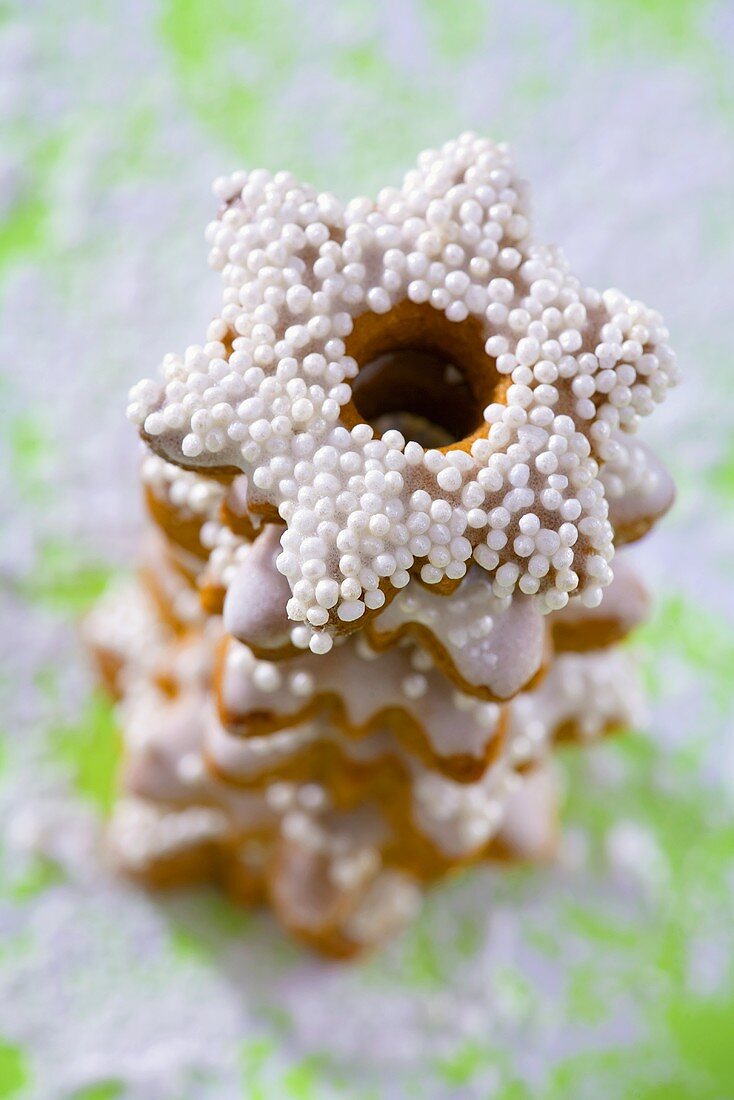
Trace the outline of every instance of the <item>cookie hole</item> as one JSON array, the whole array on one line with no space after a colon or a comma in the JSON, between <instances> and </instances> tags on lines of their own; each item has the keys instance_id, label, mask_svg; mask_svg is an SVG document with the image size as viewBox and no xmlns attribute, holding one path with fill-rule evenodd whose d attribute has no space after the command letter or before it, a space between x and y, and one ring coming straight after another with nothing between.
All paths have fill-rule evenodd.
<instances>
[{"instance_id":1,"label":"cookie hole","mask_svg":"<svg viewBox=\"0 0 734 1100\"><path fill-rule=\"evenodd\" d=\"M385 315L365 314L358 318L347 341L347 353L355 358L361 369L352 383L352 412L355 422L368 422L380 436L389 429L397 429L408 439L418 441L423 447L445 449L473 438L484 430L483 412L487 405L499 397L502 382L493 360L485 354L480 323L472 318L460 323L452 322L432 307L405 302Z\"/></svg>"},{"instance_id":2,"label":"cookie hole","mask_svg":"<svg viewBox=\"0 0 734 1100\"><path fill-rule=\"evenodd\" d=\"M430 449L443 447L472 434L478 428L474 398L462 372L443 356L427 349L416 347L386 352L370 360L361 368L353 387L353 400L362 418L381 434L391 428L399 430L408 439L413 439Z\"/></svg>"}]
</instances>

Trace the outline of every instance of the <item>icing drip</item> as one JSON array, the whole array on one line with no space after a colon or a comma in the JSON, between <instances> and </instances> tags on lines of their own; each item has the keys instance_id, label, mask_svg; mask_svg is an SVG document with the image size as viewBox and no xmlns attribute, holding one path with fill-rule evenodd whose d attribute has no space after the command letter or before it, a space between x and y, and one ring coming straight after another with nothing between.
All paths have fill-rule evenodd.
<instances>
[{"instance_id":1,"label":"icing drip","mask_svg":"<svg viewBox=\"0 0 734 1100\"><path fill-rule=\"evenodd\" d=\"M238 566L229 584L224 602L223 617L226 631L247 644L260 649L277 649L289 644L291 626L286 613L286 605L291 593L287 581L276 569L275 561L280 551L280 536L282 528L269 524L253 543L249 552Z\"/></svg>"},{"instance_id":2,"label":"icing drip","mask_svg":"<svg viewBox=\"0 0 734 1100\"><path fill-rule=\"evenodd\" d=\"M542 666L545 644L545 622L532 601L524 596L498 597L493 594L491 582L481 570L472 567L460 589L449 598L436 595L419 583L412 583L379 615L367 627L368 636L378 648L405 635L414 635L435 652L438 659L448 660L447 674L460 686L469 691L483 687L493 698L506 699L512 697L532 679Z\"/></svg>"}]
</instances>

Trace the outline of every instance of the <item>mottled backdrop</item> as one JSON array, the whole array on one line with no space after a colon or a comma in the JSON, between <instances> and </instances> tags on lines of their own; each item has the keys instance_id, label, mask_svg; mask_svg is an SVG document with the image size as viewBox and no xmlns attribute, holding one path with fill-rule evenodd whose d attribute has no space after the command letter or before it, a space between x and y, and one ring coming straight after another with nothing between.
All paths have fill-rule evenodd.
<instances>
[{"instance_id":1,"label":"mottled backdrop","mask_svg":"<svg viewBox=\"0 0 734 1100\"><path fill-rule=\"evenodd\" d=\"M734 269L734 9L730 0L309 0L73 0L0 5L0 418L2 661L0 669L0 1096L142 1100L391 1098L717 1100L734 1095L734 589L731 582L734 527ZM111 877L100 848L101 824L111 799L117 747L109 707L94 691L77 638L77 618L115 571L131 568L141 514L135 484L136 442L123 414L126 388L170 350L198 339L219 295L218 280L206 268L202 230L213 208L209 179L238 166L287 167L343 197L397 180L419 150L470 127L512 142L522 170L534 180L539 235L564 243L574 268L591 285L619 285L665 312L686 380L647 431L680 481L679 504L639 553L658 596L654 621L633 640L651 695L651 724L587 755L566 752L567 824L559 865L549 870L472 873L435 892L418 924L379 958L346 968L315 961L285 942L266 916L241 914L207 892L156 900Z\"/></svg>"}]
</instances>

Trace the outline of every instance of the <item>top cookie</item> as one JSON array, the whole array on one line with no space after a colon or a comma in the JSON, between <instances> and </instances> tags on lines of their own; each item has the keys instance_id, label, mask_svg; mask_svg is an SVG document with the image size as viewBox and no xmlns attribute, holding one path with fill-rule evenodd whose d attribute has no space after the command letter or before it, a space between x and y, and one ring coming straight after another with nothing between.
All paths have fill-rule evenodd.
<instances>
[{"instance_id":1,"label":"top cookie","mask_svg":"<svg viewBox=\"0 0 734 1100\"><path fill-rule=\"evenodd\" d=\"M602 293L581 286L558 250L536 243L530 236L525 184L517 178L507 148L468 133L437 151L424 152L400 188L385 188L374 201L361 198L347 204L300 184L289 173L239 172L214 184L224 206L207 231L211 264L223 273L223 308L207 333L209 342L163 360L164 384L146 380L132 389L129 413L153 448L171 462L223 475L247 473L249 508L286 524L277 565L290 584L289 617L310 627L313 651L327 652L334 632L352 628L391 599L418 566L424 583L459 582L472 558L491 574L500 598L519 588L545 612L563 607L572 591L594 606L612 575L613 535L599 474L615 428L630 432L676 380L674 359L660 315L615 290Z\"/></svg>"}]
</instances>

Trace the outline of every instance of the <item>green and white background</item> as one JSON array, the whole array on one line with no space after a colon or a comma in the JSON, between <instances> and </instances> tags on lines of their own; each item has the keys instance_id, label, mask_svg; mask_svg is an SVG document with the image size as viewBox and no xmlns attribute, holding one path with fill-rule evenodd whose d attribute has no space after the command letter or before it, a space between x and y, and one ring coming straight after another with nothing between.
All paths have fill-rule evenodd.
<instances>
[{"instance_id":1,"label":"green and white background","mask_svg":"<svg viewBox=\"0 0 734 1100\"><path fill-rule=\"evenodd\" d=\"M343 0L125 0L0 4L0 480L2 623L0 805L0 1097L162 1100L305 1100L456 1097L460 1100L727 1100L734 1095L734 352L734 8L729 0ZM378 958L346 968L315 961L285 941L266 915L239 913L208 892L154 899L115 879L105 865L100 829L113 795L117 746L109 706L95 691L78 640L77 619L113 575L132 566L139 522L135 439L123 416L126 388L170 350L197 340L218 299L218 281L206 268L202 230L213 209L209 179L233 167L287 167L344 197L397 180L419 150L470 127L510 142L534 189L538 234L562 243L580 276L598 286L619 285L665 312L686 379L646 432L676 474L681 491L675 511L637 555L656 592L655 618L631 642L650 690L650 724L590 753L565 752L566 829L558 866L546 870L477 871L434 893L416 925Z\"/></svg>"}]
</instances>

